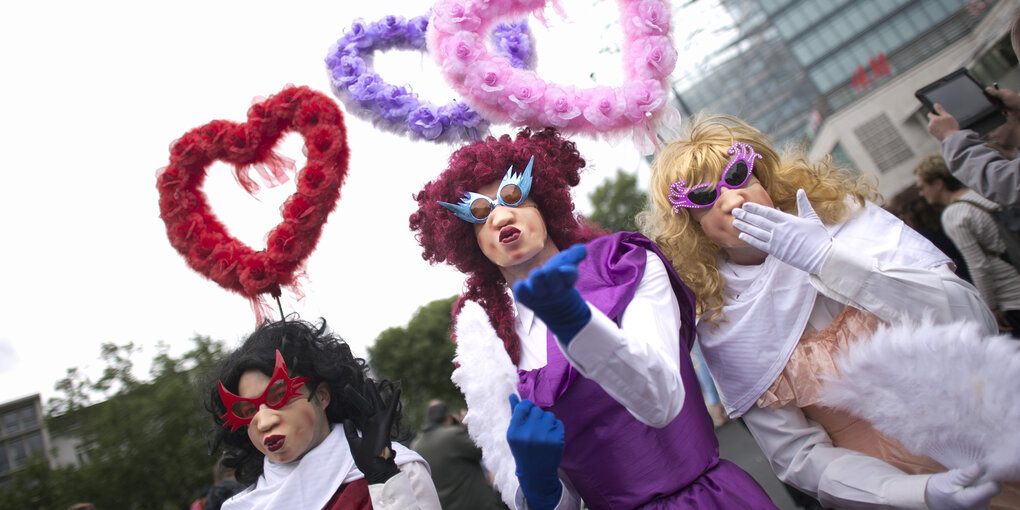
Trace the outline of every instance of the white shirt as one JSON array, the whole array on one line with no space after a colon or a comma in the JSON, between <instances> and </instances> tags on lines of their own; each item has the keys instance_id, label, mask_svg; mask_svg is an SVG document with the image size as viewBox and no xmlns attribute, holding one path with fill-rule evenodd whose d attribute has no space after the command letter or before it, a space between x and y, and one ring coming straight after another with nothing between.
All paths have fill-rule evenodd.
<instances>
[{"instance_id":1,"label":"white shirt","mask_svg":"<svg viewBox=\"0 0 1020 510\"><path fill-rule=\"evenodd\" d=\"M878 459L850 450L833 446L828 435L821 426L807 418L800 409L791 404L775 410L754 406L743 415L743 419L780 479L814 496L826 507L925 509L924 489L930 475L909 475ZM974 287L960 279L946 265L930 270L913 267L882 265L861 255L853 247L834 242L833 250L818 275L811 275L811 283L820 291L807 326L819 330L828 326L845 305L851 305L874 314L883 320L893 322L909 319L917 321L929 313L939 322L951 322L962 317L970 317L981 324L987 335L997 332L995 320Z\"/></svg>"}]
</instances>

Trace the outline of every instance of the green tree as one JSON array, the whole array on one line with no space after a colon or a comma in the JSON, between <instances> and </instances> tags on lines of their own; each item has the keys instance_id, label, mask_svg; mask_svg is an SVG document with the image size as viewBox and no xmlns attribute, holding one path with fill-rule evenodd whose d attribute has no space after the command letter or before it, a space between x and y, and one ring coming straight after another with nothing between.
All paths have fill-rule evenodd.
<instances>
[{"instance_id":1,"label":"green tree","mask_svg":"<svg viewBox=\"0 0 1020 510\"><path fill-rule=\"evenodd\" d=\"M451 309L458 296L433 301L419 308L405 327L393 327L382 332L368 350L371 366L374 372L383 378L400 381L405 422L408 427L418 429L424 422L423 411L428 401L437 398L446 401L452 410L465 407L463 396L450 379L454 367L453 362L455 347L450 338Z\"/></svg>"},{"instance_id":2,"label":"green tree","mask_svg":"<svg viewBox=\"0 0 1020 510\"><path fill-rule=\"evenodd\" d=\"M627 231L637 231L635 217L644 207L648 199L647 194L638 188L636 176L626 173L622 169L618 169L615 177L607 179L589 195L594 211L587 219L612 232Z\"/></svg>"},{"instance_id":3,"label":"green tree","mask_svg":"<svg viewBox=\"0 0 1020 510\"><path fill-rule=\"evenodd\" d=\"M82 466L51 469L43 459L35 459L13 477L7 489L0 491L0 508L30 508L63 510L74 503L88 501L100 508L149 509L185 509L204 486L211 482L211 468L215 459L209 455L206 437L213 423L203 405L205 375L210 373L224 354L222 343L200 336L193 338L194 347L179 358L170 357L166 344L160 344L150 372L151 381L140 381L132 375L132 356L138 349L133 345L104 344L100 355L107 365L100 379L93 381L74 368L55 387L65 395L50 401L47 421L51 434L81 439L79 450L85 452ZM106 399L92 405L92 398Z\"/></svg>"}]
</instances>

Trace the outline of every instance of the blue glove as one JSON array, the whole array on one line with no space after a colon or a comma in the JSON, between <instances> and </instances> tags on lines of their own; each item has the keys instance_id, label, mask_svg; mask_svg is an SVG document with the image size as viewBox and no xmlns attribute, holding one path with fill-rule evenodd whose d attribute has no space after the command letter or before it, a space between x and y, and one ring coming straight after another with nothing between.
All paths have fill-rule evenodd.
<instances>
[{"instance_id":1,"label":"blue glove","mask_svg":"<svg viewBox=\"0 0 1020 510\"><path fill-rule=\"evenodd\" d=\"M512 414L507 433L507 439L516 464L516 473L524 496L530 508L535 510L554 509L559 502L562 492L562 486L558 476L558 469L565 445L563 424L552 412L544 411L525 398L522 402L517 395L510 394L510 402Z\"/></svg>"},{"instance_id":2,"label":"blue glove","mask_svg":"<svg viewBox=\"0 0 1020 510\"><path fill-rule=\"evenodd\" d=\"M591 319L591 312L586 303L574 286L578 277L577 264L586 257L586 247L582 244L577 244L549 259L543 266L533 270L525 280L518 281L513 288L516 299L534 311L535 313L564 345L568 345L576 335Z\"/></svg>"}]
</instances>

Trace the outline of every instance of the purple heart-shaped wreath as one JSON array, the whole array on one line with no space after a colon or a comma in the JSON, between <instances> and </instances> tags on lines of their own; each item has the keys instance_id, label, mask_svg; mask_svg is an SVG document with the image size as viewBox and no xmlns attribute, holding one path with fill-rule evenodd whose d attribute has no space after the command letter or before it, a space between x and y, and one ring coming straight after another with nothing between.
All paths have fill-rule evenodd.
<instances>
[{"instance_id":1,"label":"purple heart-shaped wreath","mask_svg":"<svg viewBox=\"0 0 1020 510\"><path fill-rule=\"evenodd\" d=\"M464 103L455 101L437 107L430 102L420 99L409 87L393 85L383 80L370 66L375 52L394 48L426 51L425 35L431 13L409 19L391 15L370 24L357 19L329 51L326 60L333 92L345 105L349 113L371 121L375 126L413 138L444 142L478 140L488 132L488 122ZM515 68L528 68L532 63L532 40L525 21L514 23L501 23L492 30L492 42L495 53L504 58ZM474 51L473 47L465 45L463 51Z\"/></svg>"}]
</instances>

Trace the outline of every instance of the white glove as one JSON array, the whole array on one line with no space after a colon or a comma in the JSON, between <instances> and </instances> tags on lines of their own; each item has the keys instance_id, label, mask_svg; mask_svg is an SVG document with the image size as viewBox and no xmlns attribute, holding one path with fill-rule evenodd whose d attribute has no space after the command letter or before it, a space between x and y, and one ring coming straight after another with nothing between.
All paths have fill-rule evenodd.
<instances>
[{"instance_id":1,"label":"white glove","mask_svg":"<svg viewBox=\"0 0 1020 510\"><path fill-rule=\"evenodd\" d=\"M810 204L803 189L798 189L797 194L798 216L755 203L746 203L731 212L736 219L733 223L734 227L740 230L739 238L753 247L765 252L794 267L812 274L818 274L832 248L832 239Z\"/></svg>"},{"instance_id":2,"label":"white glove","mask_svg":"<svg viewBox=\"0 0 1020 510\"><path fill-rule=\"evenodd\" d=\"M1001 491L1001 485L997 482L989 481L975 485L971 485L983 475L984 469L978 464L974 464L965 468L959 468L932 475L925 486L925 502L930 510L955 510L988 509L989 501Z\"/></svg>"}]
</instances>

